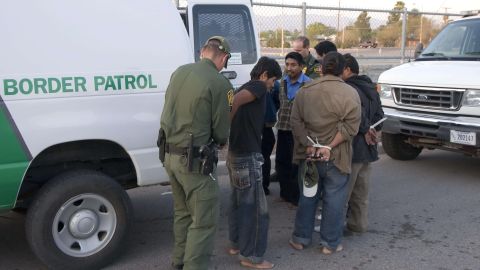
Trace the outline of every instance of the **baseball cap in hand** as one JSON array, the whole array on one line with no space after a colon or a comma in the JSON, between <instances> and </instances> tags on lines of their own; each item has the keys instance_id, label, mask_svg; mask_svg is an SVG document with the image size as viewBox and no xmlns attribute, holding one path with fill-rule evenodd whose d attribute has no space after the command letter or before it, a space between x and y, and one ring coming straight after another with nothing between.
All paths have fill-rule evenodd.
<instances>
[{"instance_id":1,"label":"baseball cap in hand","mask_svg":"<svg viewBox=\"0 0 480 270\"><path fill-rule=\"evenodd\" d=\"M312 197L316 195L318 189L318 185L319 175L317 168L314 162L310 161L305 161L299 169L300 169L299 175L300 175L303 185L303 195L306 197Z\"/></svg>"}]
</instances>

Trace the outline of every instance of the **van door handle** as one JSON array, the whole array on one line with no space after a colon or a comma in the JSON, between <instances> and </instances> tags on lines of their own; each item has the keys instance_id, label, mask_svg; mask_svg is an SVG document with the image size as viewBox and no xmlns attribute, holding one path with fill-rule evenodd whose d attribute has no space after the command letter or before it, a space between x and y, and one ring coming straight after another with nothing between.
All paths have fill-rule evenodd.
<instances>
[{"instance_id":1,"label":"van door handle","mask_svg":"<svg viewBox=\"0 0 480 270\"><path fill-rule=\"evenodd\" d=\"M236 71L222 71L221 74L227 78L227 79L232 80L237 78L237 74Z\"/></svg>"}]
</instances>

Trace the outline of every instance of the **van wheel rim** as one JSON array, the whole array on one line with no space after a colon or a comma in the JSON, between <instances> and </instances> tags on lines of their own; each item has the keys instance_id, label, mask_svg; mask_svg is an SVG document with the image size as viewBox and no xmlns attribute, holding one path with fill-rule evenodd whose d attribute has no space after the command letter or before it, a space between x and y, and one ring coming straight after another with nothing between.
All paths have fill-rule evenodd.
<instances>
[{"instance_id":1,"label":"van wheel rim","mask_svg":"<svg viewBox=\"0 0 480 270\"><path fill-rule=\"evenodd\" d=\"M115 209L111 203L103 197L95 194L82 194L74 197L69 200L62 205L57 212L52 225L52 232L55 243L62 252L73 257L86 257L96 253L103 249L111 240L115 232L117 222Z\"/></svg>"}]
</instances>

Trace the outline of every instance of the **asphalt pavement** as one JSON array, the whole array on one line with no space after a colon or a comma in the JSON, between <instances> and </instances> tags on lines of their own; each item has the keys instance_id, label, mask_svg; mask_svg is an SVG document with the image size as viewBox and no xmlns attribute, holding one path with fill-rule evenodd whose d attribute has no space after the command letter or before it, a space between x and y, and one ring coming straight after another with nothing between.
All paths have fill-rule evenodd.
<instances>
[{"instance_id":1,"label":"asphalt pavement","mask_svg":"<svg viewBox=\"0 0 480 270\"><path fill-rule=\"evenodd\" d=\"M330 256L322 255L319 251L319 235L314 233L314 245L303 251L295 251L287 244L292 231L296 209L278 200L278 182L271 185L272 195L268 196L270 215L269 243L265 257L276 264L277 270L328 269L396 269L469 270L480 269L480 170L480 160L453 153L436 150L423 153L414 161L395 161L382 153L380 160L373 164L370 199L369 231L362 235L343 238L345 250ZM135 210L135 220L130 239L126 244L126 252L106 269L169 269L171 250L173 241L172 228L172 199L169 185L137 188L129 191ZM44 269L28 248L23 228L24 215L13 213L0 215L0 269ZM226 212L230 187L227 176L223 173L218 178L221 188L221 214L211 269L243 269L236 258L227 254L228 238Z\"/></svg>"}]
</instances>

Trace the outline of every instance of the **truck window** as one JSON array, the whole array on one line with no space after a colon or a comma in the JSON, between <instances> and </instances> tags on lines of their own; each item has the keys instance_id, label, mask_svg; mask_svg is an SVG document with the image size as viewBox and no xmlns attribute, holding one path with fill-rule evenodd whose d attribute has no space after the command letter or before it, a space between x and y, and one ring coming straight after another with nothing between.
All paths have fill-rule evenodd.
<instances>
[{"instance_id":1,"label":"truck window","mask_svg":"<svg viewBox=\"0 0 480 270\"><path fill-rule=\"evenodd\" d=\"M480 20L475 19L473 20L468 20L452 23L443 29L421 55L418 60L423 60L434 59L439 57L470 58L478 58L480 55Z\"/></svg>"},{"instance_id":2,"label":"truck window","mask_svg":"<svg viewBox=\"0 0 480 270\"><path fill-rule=\"evenodd\" d=\"M252 64L256 62L257 58L257 54L255 38L251 17L248 7L241 5L197 5L192 8L192 13L194 33L195 59L198 61L201 48L208 38L215 35L225 36L231 47L232 56L235 53L240 54L241 64Z\"/></svg>"}]
</instances>

